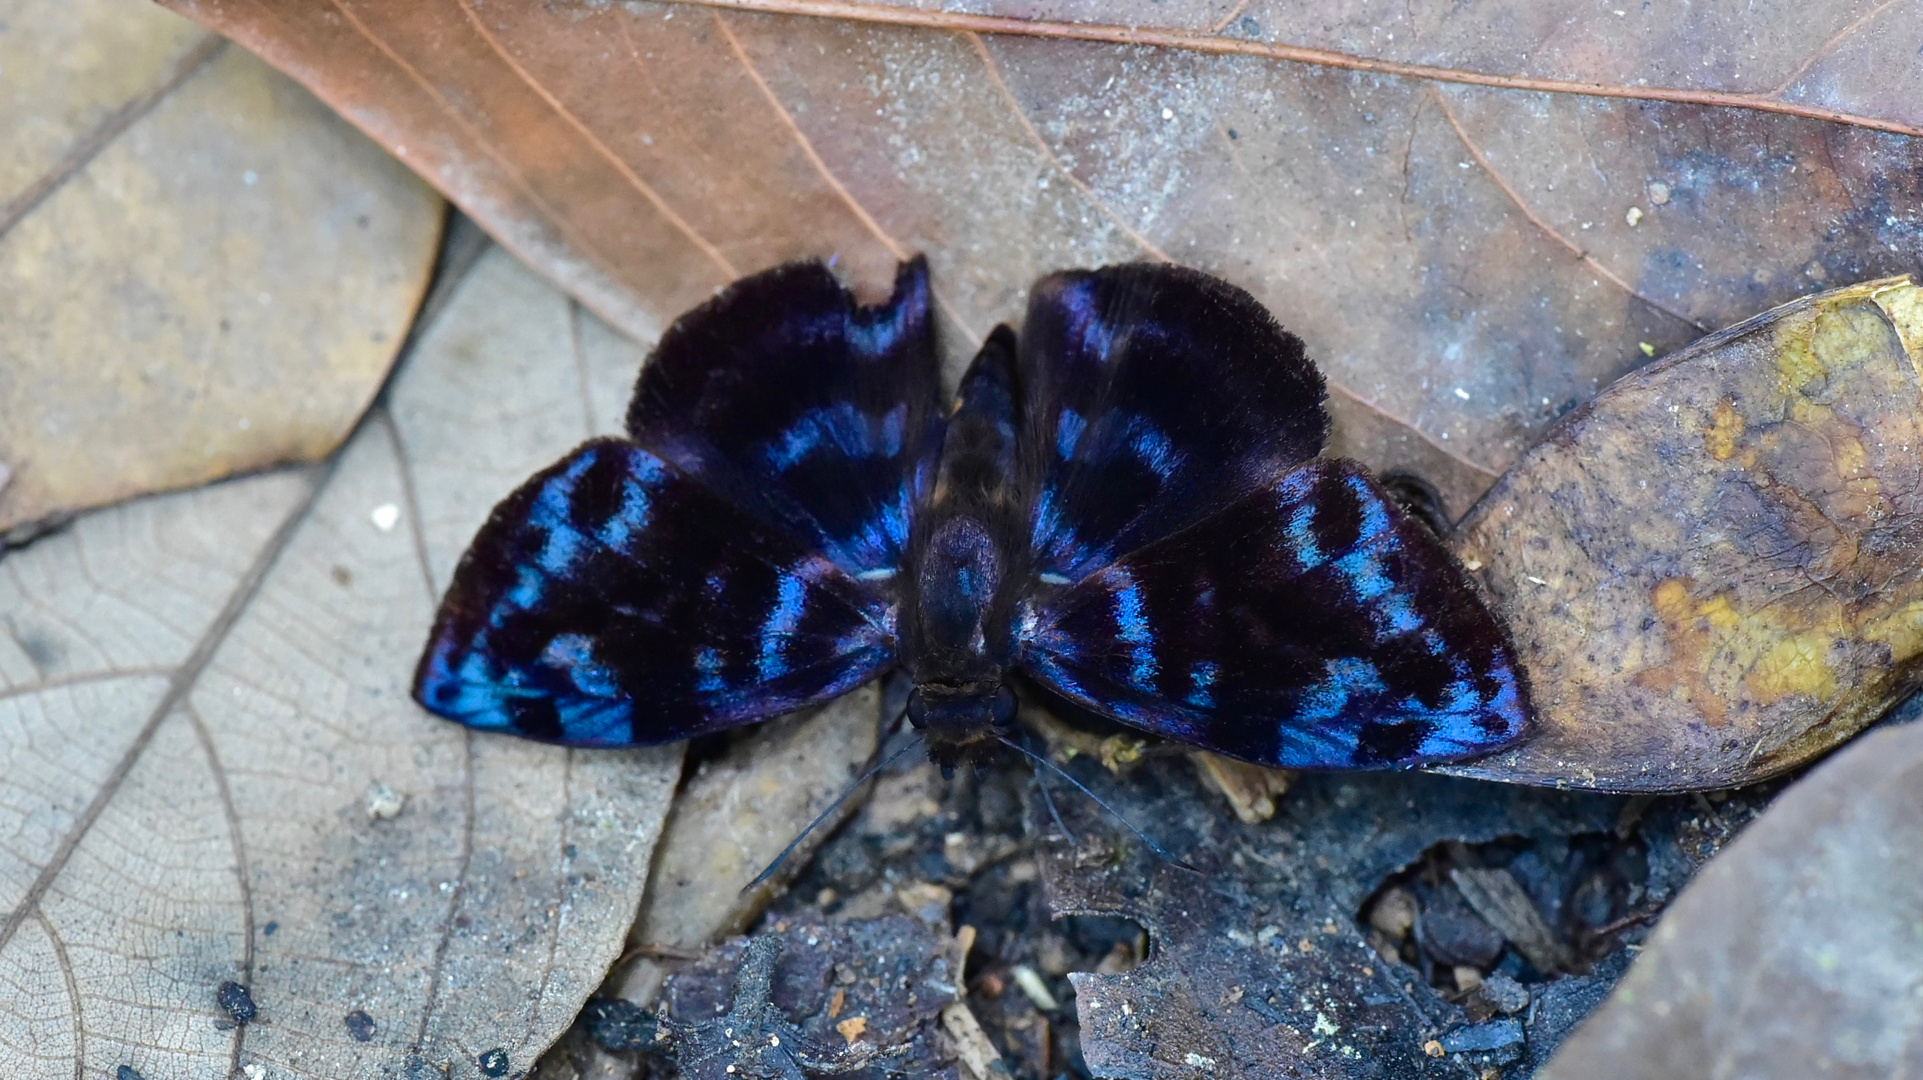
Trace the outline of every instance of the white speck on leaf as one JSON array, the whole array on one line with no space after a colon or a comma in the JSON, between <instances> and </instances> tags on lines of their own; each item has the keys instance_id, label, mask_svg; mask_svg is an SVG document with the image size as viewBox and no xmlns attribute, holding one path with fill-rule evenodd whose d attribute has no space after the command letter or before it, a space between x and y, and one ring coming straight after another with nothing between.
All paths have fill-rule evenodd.
<instances>
[{"instance_id":1,"label":"white speck on leaf","mask_svg":"<svg viewBox=\"0 0 1923 1080\"><path fill-rule=\"evenodd\" d=\"M391 820L398 817L404 807L405 798L385 783L375 779L367 788L365 800L365 809L371 820Z\"/></svg>"},{"instance_id":2,"label":"white speck on leaf","mask_svg":"<svg viewBox=\"0 0 1923 1080\"><path fill-rule=\"evenodd\" d=\"M376 528L383 532L391 532L396 526L400 518L400 508L394 503L384 503L371 510L370 519Z\"/></svg>"}]
</instances>

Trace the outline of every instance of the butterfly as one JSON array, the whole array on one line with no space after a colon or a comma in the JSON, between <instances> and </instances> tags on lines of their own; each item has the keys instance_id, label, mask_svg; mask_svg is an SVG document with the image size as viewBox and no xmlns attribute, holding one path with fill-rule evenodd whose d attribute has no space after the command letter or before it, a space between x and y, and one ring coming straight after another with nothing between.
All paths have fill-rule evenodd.
<instances>
[{"instance_id":1,"label":"butterfly","mask_svg":"<svg viewBox=\"0 0 1923 1080\"><path fill-rule=\"evenodd\" d=\"M676 321L642 368L626 418L627 437L587 441L499 503L458 564L417 671L414 697L430 711L473 728L575 746L647 746L715 732L821 703L900 667L912 682L905 714L944 771L1006 739L1016 713L1013 676L1120 724L1256 764L1299 769L1403 768L1477 757L1516 742L1528 727L1527 685L1503 630L1444 545L1356 463L1325 457L1324 381L1301 344L1246 292L1194 269L1145 263L1054 273L1035 284L1020 335L1004 324L988 336L951 399L944 402L925 262L905 262L885 303L861 306L821 263L795 263L743 279Z\"/></svg>"}]
</instances>

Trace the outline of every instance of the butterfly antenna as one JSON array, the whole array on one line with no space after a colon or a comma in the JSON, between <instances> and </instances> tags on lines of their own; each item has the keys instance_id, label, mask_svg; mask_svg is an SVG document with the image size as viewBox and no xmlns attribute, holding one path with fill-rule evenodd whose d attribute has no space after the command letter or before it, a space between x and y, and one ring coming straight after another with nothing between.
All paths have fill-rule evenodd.
<instances>
[{"instance_id":1,"label":"butterfly antenna","mask_svg":"<svg viewBox=\"0 0 1923 1080\"><path fill-rule=\"evenodd\" d=\"M1031 763L1031 770L1045 805L1054 824L1072 846L1079 846L1079 840L1072 830L1067 826L1058 809L1041 770Z\"/></svg>"},{"instance_id":2,"label":"butterfly antenna","mask_svg":"<svg viewBox=\"0 0 1923 1080\"><path fill-rule=\"evenodd\" d=\"M917 732L914 737L900 748L869 768L856 779L824 810L812 821L751 881L743 887L743 893L760 885L773 876L788 856L814 831L825 822L870 779L922 744L922 736Z\"/></svg>"},{"instance_id":3,"label":"butterfly antenna","mask_svg":"<svg viewBox=\"0 0 1923 1080\"><path fill-rule=\"evenodd\" d=\"M995 737L1005 745L1013 749L1059 776L1081 792L1130 830L1162 861L1192 873L1201 873L1193 867L1174 857L1122 814L1067 772L1045 757L997 733Z\"/></svg>"}]
</instances>

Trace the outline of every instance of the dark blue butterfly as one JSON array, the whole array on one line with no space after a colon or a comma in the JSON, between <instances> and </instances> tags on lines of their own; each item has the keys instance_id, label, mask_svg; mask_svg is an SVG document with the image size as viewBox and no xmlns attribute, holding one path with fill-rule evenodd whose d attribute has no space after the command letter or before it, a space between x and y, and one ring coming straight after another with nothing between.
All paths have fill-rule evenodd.
<instances>
[{"instance_id":1,"label":"dark blue butterfly","mask_svg":"<svg viewBox=\"0 0 1923 1080\"><path fill-rule=\"evenodd\" d=\"M1259 764L1297 768L1405 767L1483 755L1521 737L1529 710L1520 671L1502 631L1444 547L1352 462L1317 458L1325 440L1324 382L1300 346L1245 292L1193 270L1145 264L1054 274L1036 284L1022 335L998 327L968 369L953 409L943 409L924 263L904 264L886 304L859 307L821 264L794 264L743 280L674 324L642 371L627 419L629 438L592 440L533 478L496 508L459 564L418 670L415 697L433 712L473 727L584 747L657 744L759 720L835 697L899 665L914 682L907 714L944 767L1003 737L1016 712L1008 680L1018 672L1068 701L1140 729Z\"/></svg>"}]
</instances>

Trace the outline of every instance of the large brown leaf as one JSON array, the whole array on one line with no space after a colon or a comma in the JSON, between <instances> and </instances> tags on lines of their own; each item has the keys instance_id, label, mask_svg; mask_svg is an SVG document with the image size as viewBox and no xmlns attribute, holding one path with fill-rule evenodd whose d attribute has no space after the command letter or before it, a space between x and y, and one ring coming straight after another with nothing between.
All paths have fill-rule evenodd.
<instances>
[{"instance_id":1,"label":"large brown leaf","mask_svg":"<svg viewBox=\"0 0 1923 1080\"><path fill-rule=\"evenodd\" d=\"M1018 311L1025 285L1045 269L1134 258L1177 258L1245 284L1306 339L1334 382L1338 450L1429 476L1457 514L1558 415L1643 359L1815 287L1909 269L1920 233L1913 10L1789 7L1768 13L1541 4L1526 12L1475 4L1432 14L1312 5L1199 3L1009 4L979 15L875 3L589 4L454 0L169 0L295 75L440 187L507 245L624 329L641 337L736 275L800 255L836 255L859 280L879 284L894 258L926 250L957 352Z\"/></svg>"},{"instance_id":2,"label":"large brown leaf","mask_svg":"<svg viewBox=\"0 0 1923 1080\"><path fill-rule=\"evenodd\" d=\"M433 192L290 81L190 22L137 0L0 0L0 533L115 500L287 462L317 459L337 448L386 375L427 282L444 208Z\"/></svg>"},{"instance_id":3,"label":"large brown leaf","mask_svg":"<svg viewBox=\"0 0 1923 1080\"><path fill-rule=\"evenodd\" d=\"M1515 749L1448 771L1494 779L1636 791L1685 790L1749 783L1807 761L1858 732L1913 689L1923 648L1923 426L1923 288L1892 278L1797 301L1727 330L1609 388L1526 454L1461 523L1456 548L1493 594L1530 673L1538 715L1534 736Z\"/></svg>"}]
</instances>

